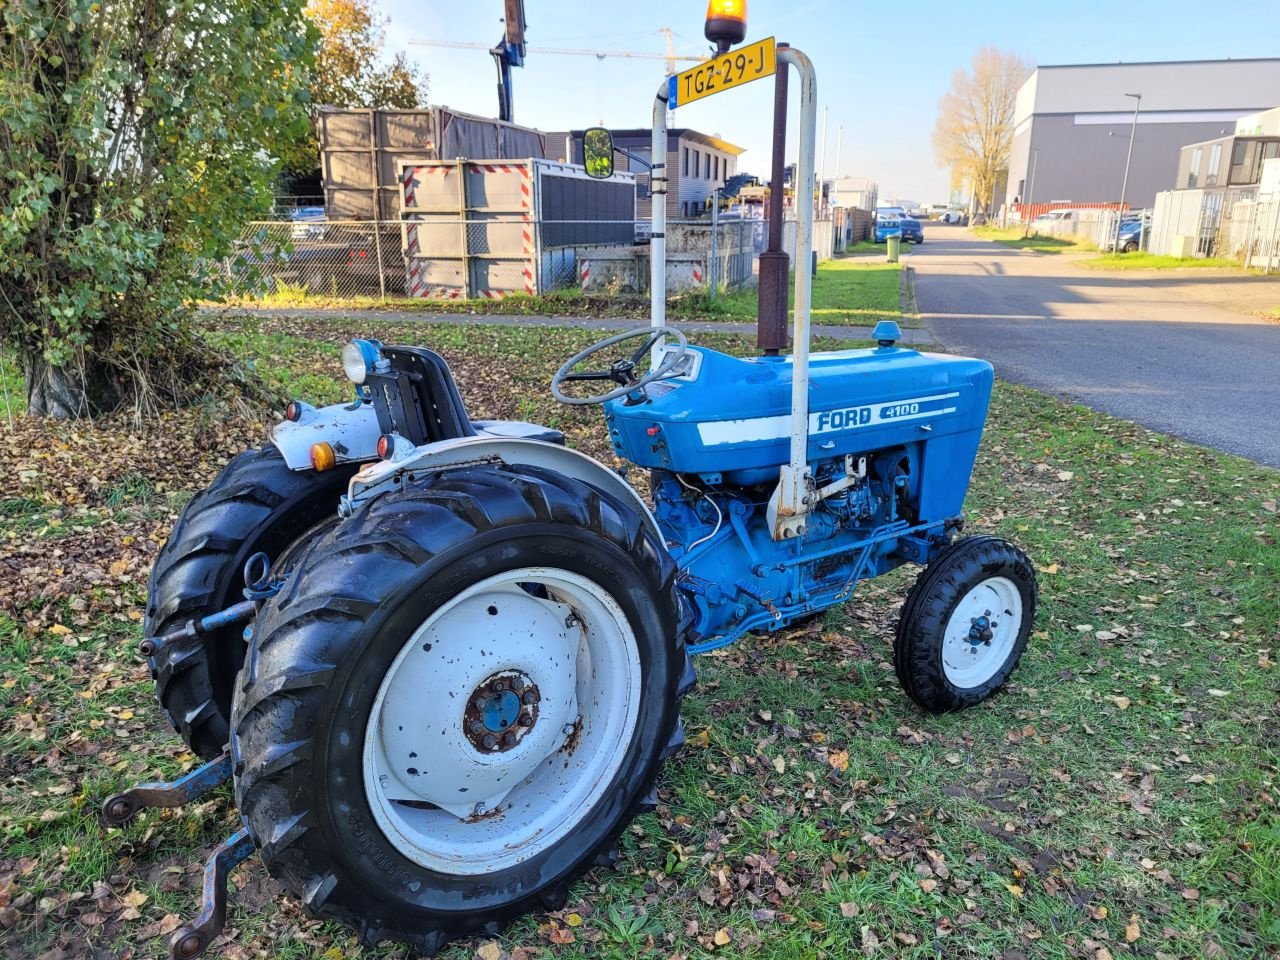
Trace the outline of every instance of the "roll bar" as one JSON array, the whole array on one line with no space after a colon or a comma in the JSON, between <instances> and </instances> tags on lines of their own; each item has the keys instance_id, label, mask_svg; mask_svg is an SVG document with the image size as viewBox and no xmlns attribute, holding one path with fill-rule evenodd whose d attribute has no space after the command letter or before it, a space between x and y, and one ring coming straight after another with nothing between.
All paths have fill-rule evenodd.
<instances>
[{"instance_id":1,"label":"roll bar","mask_svg":"<svg viewBox=\"0 0 1280 960\"><path fill-rule=\"evenodd\" d=\"M790 418L790 461L781 468L779 484L769 503L770 529L775 540L797 536L805 530L805 516L812 501L813 479L807 467L809 359L811 328L811 268L814 212L812 194L815 176L817 99L816 74L811 60L800 50L782 45L775 51L780 70L794 67L799 74L801 93L799 164L796 189L797 233L795 269L795 296L792 341L792 406ZM666 325L666 261L667 127L668 83L664 79L654 100L651 151L650 189L651 197L651 324L657 328Z\"/></svg>"}]
</instances>

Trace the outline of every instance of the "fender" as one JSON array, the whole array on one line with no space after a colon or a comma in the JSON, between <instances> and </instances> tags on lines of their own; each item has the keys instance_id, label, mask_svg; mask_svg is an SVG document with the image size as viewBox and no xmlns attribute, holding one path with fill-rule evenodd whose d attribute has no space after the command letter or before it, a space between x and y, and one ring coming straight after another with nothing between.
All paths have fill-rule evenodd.
<instances>
[{"instance_id":1,"label":"fender","mask_svg":"<svg viewBox=\"0 0 1280 960\"><path fill-rule=\"evenodd\" d=\"M468 464L498 463L533 466L562 474L595 486L633 509L660 542L666 542L648 505L622 477L590 456L563 446L536 440L482 435L441 441L414 448L393 460L379 460L365 465L350 481L348 494L342 498L338 513L347 518L378 495L398 488L408 475L437 471Z\"/></svg>"},{"instance_id":2,"label":"fender","mask_svg":"<svg viewBox=\"0 0 1280 960\"><path fill-rule=\"evenodd\" d=\"M271 430L271 440L280 452L291 470L312 470L310 451L312 445L319 442L328 442L334 450L336 462L340 464L377 459L377 444L380 434L375 408L370 404L359 402L332 405L319 408L295 401L302 410L297 421L281 421Z\"/></svg>"}]
</instances>

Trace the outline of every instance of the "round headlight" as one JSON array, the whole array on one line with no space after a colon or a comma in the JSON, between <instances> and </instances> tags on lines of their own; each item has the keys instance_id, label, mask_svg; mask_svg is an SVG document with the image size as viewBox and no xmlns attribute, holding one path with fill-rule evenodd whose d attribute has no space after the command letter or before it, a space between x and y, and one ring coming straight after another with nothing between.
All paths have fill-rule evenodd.
<instances>
[{"instance_id":1,"label":"round headlight","mask_svg":"<svg viewBox=\"0 0 1280 960\"><path fill-rule=\"evenodd\" d=\"M344 346L342 353L342 363L345 374L354 384L361 384L372 370L379 357L378 349L372 341L356 339L351 341Z\"/></svg>"}]
</instances>

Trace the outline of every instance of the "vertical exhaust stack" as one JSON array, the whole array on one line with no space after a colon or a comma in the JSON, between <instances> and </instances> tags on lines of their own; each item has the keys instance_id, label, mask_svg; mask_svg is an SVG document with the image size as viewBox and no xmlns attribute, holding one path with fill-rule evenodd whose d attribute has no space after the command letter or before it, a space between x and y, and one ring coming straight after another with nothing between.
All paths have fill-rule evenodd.
<instances>
[{"instance_id":1,"label":"vertical exhaust stack","mask_svg":"<svg viewBox=\"0 0 1280 960\"><path fill-rule=\"evenodd\" d=\"M768 216L768 247L759 257L757 344L765 356L776 356L787 346L787 324L789 257L782 247L782 236L784 209L785 149L788 85L788 70L782 69L775 73L775 87L771 177ZM786 43L778 43L778 51L788 47Z\"/></svg>"}]
</instances>

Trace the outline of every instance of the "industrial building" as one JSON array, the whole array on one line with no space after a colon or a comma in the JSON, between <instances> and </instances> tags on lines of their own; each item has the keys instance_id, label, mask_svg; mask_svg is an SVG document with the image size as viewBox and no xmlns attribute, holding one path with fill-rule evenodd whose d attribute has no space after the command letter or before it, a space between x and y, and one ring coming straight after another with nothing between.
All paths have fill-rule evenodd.
<instances>
[{"instance_id":1,"label":"industrial building","mask_svg":"<svg viewBox=\"0 0 1280 960\"><path fill-rule=\"evenodd\" d=\"M1181 147L1233 135L1239 118L1273 107L1280 84L1280 58L1219 60L1039 66L1018 91L1007 187L996 196L996 203L1106 203L1120 200L1135 108L1139 109L1125 200L1130 207L1149 207L1158 192L1176 186Z\"/></svg>"}]
</instances>

